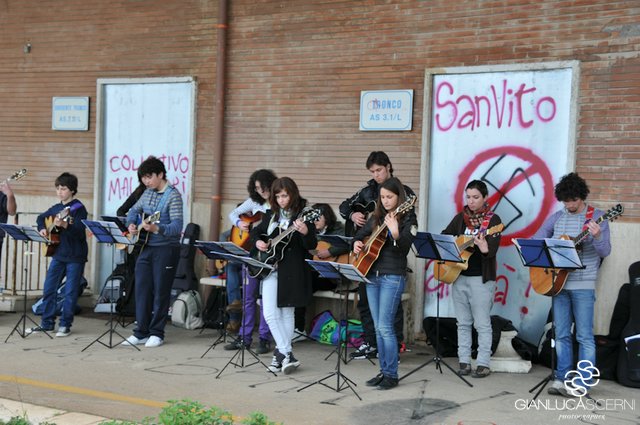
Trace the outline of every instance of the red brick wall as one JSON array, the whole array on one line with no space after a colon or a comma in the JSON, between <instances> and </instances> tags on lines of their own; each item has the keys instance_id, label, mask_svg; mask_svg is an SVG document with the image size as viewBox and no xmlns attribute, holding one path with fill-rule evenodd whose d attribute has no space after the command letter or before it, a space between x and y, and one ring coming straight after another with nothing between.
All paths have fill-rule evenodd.
<instances>
[{"instance_id":1,"label":"red brick wall","mask_svg":"<svg viewBox=\"0 0 640 425\"><path fill-rule=\"evenodd\" d=\"M635 1L479 1L230 0L226 122L227 145L224 152L223 201L236 203L244 198L247 175L262 166L296 178L306 198L337 204L369 178L363 164L369 151L382 148L390 154L398 177L417 190L419 176L424 68L577 60L581 62L576 168L589 181L595 203L624 202L626 210L623 220L640 222L640 139L639 134L640 5ZM199 80L198 98L195 201L208 202L211 180L217 1L165 0L161 2L76 0L27 2L10 0L0 3L0 144L3 150L0 173L7 174L18 166L28 166L34 171L24 188L34 194L45 194L62 168L77 172L82 181L94 179L95 80L110 77L148 77L193 75ZM377 133L357 131L360 90L410 88L415 90L412 132ZM90 132L51 132L51 96L92 96ZM33 45L30 55L21 50L27 41Z\"/></svg>"}]
</instances>

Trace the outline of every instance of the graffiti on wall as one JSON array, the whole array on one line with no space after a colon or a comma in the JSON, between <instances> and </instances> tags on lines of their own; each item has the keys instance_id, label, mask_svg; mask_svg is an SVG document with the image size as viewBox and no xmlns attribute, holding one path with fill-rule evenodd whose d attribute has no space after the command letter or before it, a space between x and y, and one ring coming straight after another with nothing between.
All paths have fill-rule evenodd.
<instances>
[{"instance_id":1,"label":"graffiti on wall","mask_svg":"<svg viewBox=\"0 0 640 425\"><path fill-rule=\"evenodd\" d=\"M536 343L548 314L550 300L531 291L529 278L511 239L531 237L545 220L558 206L553 193L555 180L567 172L570 145L571 69L435 75L434 80L429 173L430 178L427 231L439 234L465 205L464 190L469 180L480 179L489 187L489 204L505 225L498 254L498 273L492 313L508 318L527 340ZM425 315L434 316L438 307L435 301L440 300L440 316L454 317L450 285L439 282L433 276L432 263L425 264L424 288L425 294Z\"/></svg>"}]
</instances>

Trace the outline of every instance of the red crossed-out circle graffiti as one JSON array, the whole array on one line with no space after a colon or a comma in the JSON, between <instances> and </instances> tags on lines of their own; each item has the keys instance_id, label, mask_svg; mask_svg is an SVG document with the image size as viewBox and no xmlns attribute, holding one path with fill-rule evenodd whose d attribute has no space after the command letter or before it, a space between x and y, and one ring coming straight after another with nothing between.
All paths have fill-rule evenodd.
<instances>
[{"instance_id":1,"label":"red crossed-out circle graffiti","mask_svg":"<svg viewBox=\"0 0 640 425\"><path fill-rule=\"evenodd\" d=\"M511 238L529 238L537 231L549 213L554 203L554 187L551 172L543 160L529 149L517 146L502 146L495 148L489 149L476 155L474 159L467 164L459 175L458 183L454 194L463 193L468 182L481 165L488 161L496 161L503 157L511 156L524 161L530 164L526 169L514 174L512 178L504 182L492 182L498 189L495 194L490 195L488 201L490 205L495 205L500 198L505 196L517 186L533 176L538 175L542 181L541 201L540 208L535 217L530 223L520 230L510 234L502 233L501 246L511 245ZM456 195L456 205L457 211L461 211L464 207L462 198Z\"/></svg>"}]
</instances>

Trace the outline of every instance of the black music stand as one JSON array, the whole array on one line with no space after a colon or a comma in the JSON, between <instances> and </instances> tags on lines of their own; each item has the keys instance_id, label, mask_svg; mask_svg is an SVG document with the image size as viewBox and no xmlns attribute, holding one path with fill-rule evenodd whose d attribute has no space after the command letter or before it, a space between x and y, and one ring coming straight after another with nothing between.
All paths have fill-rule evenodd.
<instances>
[{"instance_id":1,"label":"black music stand","mask_svg":"<svg viewBox=\"0 0 640 425\"><path fill-rule=\"evenodd\" d=\"M414 240L414 245L417 251L417 258L433 259L440 264L447 262L462 263L459 250L454 236L450 235L435 234L423 232L419 232ZM453 374L459 378L469 386L473 388L473 385L457 372L441 358L439 343L440 296L436 294L436 303L437 307L436 314L436 334L435 353L434 357L403 376L398 379L401 380L407 377L431 363L435 361L436 369L443 373L441 364L444 364ZM434 271L439 270L434 263ZM437 281L439 281L439 276L434 276Z\"/></svg>"},{"instance_id":2,"label":"black music stand","mask_svg":"<svg viewBox=\"0 0 640 425\"><path fill-rule=\"evenodd\" d=\"M120 244L131 245L131 241L125 236L118 225L112 221L100 221L82 220L82 222L93 235L98 243L108 244L112 246L112 268L113 270L115 243ZM83 352L89 348L93 344L98 343L110 349L126 341L126 338L115 330L114 321L114 304L111 299L108 325L108 329L80 351ZM123 340L114 345L113 338L114 333ZM107 335L109 335L108 344L101 340ZM139 351L141 349L135 345L130 345Z\"/></svg>"},{"instance_id":3,"label":"black music stand","mask_svg":"<svg viewBox=\"0 0 640 425\"><path fill-rule=\"evenodd\" d=\"M539 267L552 270L550 278L555 281L559 269L570 270L582 269L584 267L572 240L554 239L514 239L512 240L525 267ZM551 373L528 391L531 393L538 389L533 398L534 401L550 381L554 380L555 364L556 359L555 346L555 325L552 308L551 348Z\"/></svg>"},{"instance_id":4,"label":"black music stand","mask_svg":"<svg viewBox=\"0 0 640 425\"><path fill-rule=\"evenodd\" d=\"M357 386L357 384L344 375L341 371L342 351L343 346L346 346L346 341L343 341L342 325L343 321L347 322L346 310L340 313L338 328L339 335L337 364L334 372L297 390L299 392L316 384L320 384L337 392L339 392L348 387L362 402L362 399L352 386ZM369 283L369 280L354 266L350 264L344 264L326 261L320 261L306 260L308 264L312 266L323 277L331 279L345 279L352 282ZM335 388L327 385L324 381L336 375L336 384ZM344 334L345 339L348 340L347 329ZM345 296L348 302L348 295Z\"/></svg>"},{"instance_id":5,"label":"black music stand","mask_svg":"<svg viewBox=\"0 0 640 425\"><path fill-rule=\"evenodd\" d=\"M196 241L196 245L209 259L220 259L244 265L251 265L263 268L273 269L273 267L249 257L249 253L242 248L237 246L231 242L210 242ZM240 341L238 348L234 354L216 376L217 379L229 365L242 368L251 366L259 363L263 365L267 371L277 376L275 372L271 371L268 367L250 347L245 346L244 342ZM201 359L212 349L218 344L224 341L226 336L226 330L225 328L216 341L202 354ZM245 350L254 357L255 361L245 365ZM241 323L244 323L244 306L246 299L246 290L243 289L243 306L241 316Z\"/></svg>"},{"instance_id":6,"label":"black music stand","mask_svg":"<svg viewBox=\"0 0 640 425\"><path fill-rule=\"evenodd\" d=\"M37 230L31 227L0 223L0 228L6 232L12 238L23 242L25 251L23 255L28 256L32 255L32 252L27 250L29 242L48 243L47 239L40 235ZM23 259L24 268L22 276L22 285L24 293L23 300L23 314L6 339L5 344L16 331L23 339L30 335L26 331L26 326L27 320L31 321L35 326L39 326L27 313L27 277L28 269L27 262ZM46 331L42 331L51 339L54 338Z\"/></svg>"}]
</instances>

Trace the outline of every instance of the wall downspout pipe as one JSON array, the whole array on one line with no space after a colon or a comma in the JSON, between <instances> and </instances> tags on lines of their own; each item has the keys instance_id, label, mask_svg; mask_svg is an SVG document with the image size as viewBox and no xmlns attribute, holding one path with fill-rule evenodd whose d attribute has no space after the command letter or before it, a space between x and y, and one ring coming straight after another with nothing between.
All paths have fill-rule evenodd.
<instances>
[{"instance_id":1,"label":"wall downspout pipe","mask_svg":"<svg viewBox=\"0 0 640 425\"><path fill-rule=\"evenodd\" d=\"M228 29L228 0L219 0L217 31L216 76L216 96L214 108L214 118L215 122L214 135L212 150L213 157L211 202L210 225L209 240L219 241L221 219L222 160L225 141L224 125L225 111L225 105L226 45Z\"/></svg>"}]
</instances>

